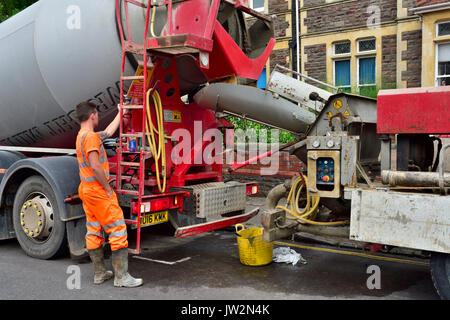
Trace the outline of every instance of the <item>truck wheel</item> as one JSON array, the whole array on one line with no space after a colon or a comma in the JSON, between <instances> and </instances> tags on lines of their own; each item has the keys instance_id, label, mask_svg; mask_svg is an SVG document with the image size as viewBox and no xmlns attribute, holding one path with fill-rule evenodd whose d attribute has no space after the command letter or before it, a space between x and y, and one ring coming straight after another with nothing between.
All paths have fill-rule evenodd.
<instances>
[{"instance_id":1,"label":"truck wheel","mask_svg":"<svg viewBox=\"0 0 450 320\"><path fill-rule=\"evenodd\" d=\"M432 279L435 287L440 297L445 300L450 300L450 254L441 253L433 252L431 256L431 261L430 266Z\"/></svg>"},{"instance_id":2,"label":"truck wheel","mask_svg":"<svg viewBox=\"0 0 450 320\"><path fill-rule=\"evenodd\" d=\"M21 184L16 193L13 208L13 223L16 236L20 245L27 255L40 259L50 259L55 257L62 253L66 248L66 242L65 223L60 219L58 207L55 194L48 182L42 176L33 176L28 178Z\"/></svg>"}]
</instances>

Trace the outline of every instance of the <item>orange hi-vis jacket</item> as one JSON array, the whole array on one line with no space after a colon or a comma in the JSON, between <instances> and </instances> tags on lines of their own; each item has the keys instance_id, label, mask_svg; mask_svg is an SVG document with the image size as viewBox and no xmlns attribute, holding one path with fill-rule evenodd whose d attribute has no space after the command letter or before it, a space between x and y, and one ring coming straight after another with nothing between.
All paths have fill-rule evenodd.
<instances>
[{"instance_id":1,"label":"orange hi-vis jacket","mask_svg":"<svg viewBox=\"0 0 450 320\"><path fill-rule=\"evenodd\" d=\"M82 201L87 221L86 245L87 249L96 249L104 244L103 230L109 235L109 242L112 251L128 247L126 226L122 210L119 205L116 194L109 198L104 188L97 180L90 164L88 154L93 151L99 152L99 160L107 178L109 181L109 166L107 156L100 137L100 134L83 128L78 134L76 142L77 158L79 165L80 176L81 182L79 188L79 196Z\"/></svg>"},{"instance_id":2,"label":"orange hi-vis jacket","mask_svg":"<svg viewBox=\"0 0 450 320\"><path fill-rule=\"evenodd\" d=\"M107 180L109 180L109 165L106 153L102 142L100 138L100 134L85 129L80 131L77 137L76 145L77 155L77 159L79 164L80 174L80 178L82 182L94 182L101 186L101 185L96 179L93 171L89 163L88 154L92 151L97 151L99 154L99 159L103 169L104 169Z\"/></svg>"}]
</instances>

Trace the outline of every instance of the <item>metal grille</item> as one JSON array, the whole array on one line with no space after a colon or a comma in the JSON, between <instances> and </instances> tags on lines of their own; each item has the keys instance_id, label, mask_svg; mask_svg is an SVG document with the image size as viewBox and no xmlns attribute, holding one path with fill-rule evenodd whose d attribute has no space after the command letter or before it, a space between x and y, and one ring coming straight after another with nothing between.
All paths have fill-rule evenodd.
<instances>
[{"instance_id":1,"label":"metal grille","mask_svg":"<svg viewBox=\"0 0 450 320\"><path fill-rule=\"evenodd\" d=\"M336 43L334 46L335 50L335 54L347 54L351 52L350 46L350 42L349 41L347 42Z\"/></svg>"},{"instance_id":2,"label":"metal grille","mask_svg":"<svg viewBox=\"0 0 450 320\"><path fill-rule=\"evenodd\" d=\"M221 182L216 182L214 183L208 183L186 187L188 188L192 188L192 195L195 199L195 206L196 216L199 218L204 218L221 215L227 213L241 210L245 210L246 204L246 188L245 184L234 182L225 183Z\"/></svg>"},{"instance_id":3,"label":"metal grille","mask_svg":"<svg viewBox=\"0 0 450 320\"><path fill-rule=\"evenodd\" d=\"M443 36L450 35L450 22L448 23L442 23L438 24L438 36Z\"/></svg>"},{"instance_id":4,"label":"metal grille","mask_svg":"<svg viewBox=\"0 0 450 320\"><path fill-rule=\"evenodd\" d=\"M368 40L362 40L358 42L359 50L359 52L369 51L373 51L376 50L376 41L375 39L372 39Z\"/></svg>"}]
</instances>

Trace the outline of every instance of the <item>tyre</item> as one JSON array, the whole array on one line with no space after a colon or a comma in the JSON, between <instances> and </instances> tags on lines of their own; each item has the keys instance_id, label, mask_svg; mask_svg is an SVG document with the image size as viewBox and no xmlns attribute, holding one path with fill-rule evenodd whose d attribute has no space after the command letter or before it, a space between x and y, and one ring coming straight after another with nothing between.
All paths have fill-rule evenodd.
<instances>
[{"instance_id":1,"label":"tyre","mask_svg":"<svg viewBox=\"0 0 450 320\"><path fill-rule=\"evenodd\" d=\"M433 252L431 256L431 261L430 265L432 281L440 297L445 300L450 300L450 254L441 253Z\"/></svg>"},{"instance_id":2,"label":"tyre","mask_svg":"<svg viewBox=\"0 0 450 320\"><path fill-rule=\"evenodd\" d=\"M49 259L54 258L65 252L67 249L66 232L65 223L60 219L59 210L54 191L48 182L42 176L31 176L25 180L19 187L15 196L13 208L13 224L17 239L20 245L27 255L40 259Z\"/></svg>"}]
</instances>

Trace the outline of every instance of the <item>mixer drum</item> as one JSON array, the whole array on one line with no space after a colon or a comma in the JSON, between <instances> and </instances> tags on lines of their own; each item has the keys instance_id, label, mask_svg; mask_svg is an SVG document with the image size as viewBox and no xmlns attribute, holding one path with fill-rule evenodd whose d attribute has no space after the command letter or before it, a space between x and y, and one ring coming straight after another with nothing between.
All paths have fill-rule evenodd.
<instances>
[{"instance_id":1,"label":"mixer drum","mask_svg":"<svg viewBox=\"0 0 450 320\"><path fill-rule=\"evenodd\" d=\"M75 139L79 126L75 118L74 109L79 102L89 100L99 105L100 129L110 122L117 112L117 104L120 98L120 85L121 45L116 21L115 0L41 0L15 16L0 24L0 107L0 111L2 123L0 129L0 145L52 147L57 148L73 148ZM228 5L221 4L218 19L247 55L253 56L259 52L262 46L261 41L251 41L253 33L246 29L242 14ZM131 30L134 42L142 42L145 23L145 9L129 4ZM180 87L186 92L209 80L201 75L194 79L182 74L192 70L191 65L180 69ZM165 24L166 11L163 7L157 11L154 31L158 37ZM136 60L131 54L126 61L126 74L134 75L137 65ZM269 38L273 31L267 26L266 31ZM183 60L176 64L183 65Z\"/></svg>"}]
</instances>

